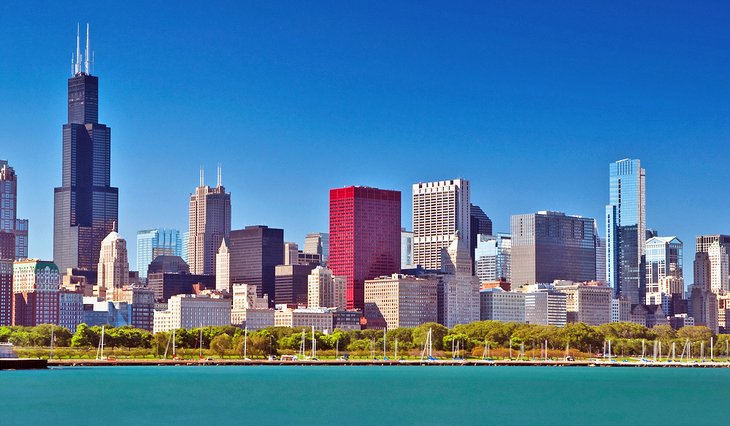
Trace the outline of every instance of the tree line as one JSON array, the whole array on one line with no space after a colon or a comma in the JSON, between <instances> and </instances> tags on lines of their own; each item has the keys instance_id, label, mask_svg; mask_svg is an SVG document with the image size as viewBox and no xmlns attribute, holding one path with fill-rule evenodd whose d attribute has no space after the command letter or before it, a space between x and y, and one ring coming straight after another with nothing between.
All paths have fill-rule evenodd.
<instances>
[{"instance_id":1,"label":"tree line","mask_svg":"<svg viewBox=\"0 0 730 426\"><path fill-rule=\"evenodd\" d=\"M314 337L318 351L333 351L361 354L382 354L383 348L392 355L397 341L399 353L404 355L421 351L430 329L432 336L433 350L449 352L456 346L467 356L480 356L486 347L495 350L502 349L528 352L542 349L546 343L551 350L572 349L586 354L603 352L606 342L611 341L613 354L640 355L644 349L650 355L653 341L661 342L665 355L672 343L681 348L688 342L695 347L702 345L709 353L711 341L715 355L724 355L730 343L730 335L715 336L709 328L702 326L687 326L675 331L667 324L649 328L633 323L614 323L592 326L581 323L571 323L563 327L493 321L481 321L468 324L458 325L451 329L436 323L427 323L415 328L399 328L384 332L380 330L335 331L328 334L315 332ZM298 353L303 338L307 351L311 350L313 336L310 328L271 327L246 333L243 329L232 326L216 326L175 330L175 347L182 350L203 349L221 355L244 355L255 357ZM49 347L53 331L54 347L85 348L90 349L98 347L102 327L80 324L74 334L62 327L45 324L34 327L0 327L0 342L8 341L19 347ZM172 332L155 333L126 326L105 328L104 340L106 348L146 349L157 355L170 351Z\"/></svg>"}]
</instances>

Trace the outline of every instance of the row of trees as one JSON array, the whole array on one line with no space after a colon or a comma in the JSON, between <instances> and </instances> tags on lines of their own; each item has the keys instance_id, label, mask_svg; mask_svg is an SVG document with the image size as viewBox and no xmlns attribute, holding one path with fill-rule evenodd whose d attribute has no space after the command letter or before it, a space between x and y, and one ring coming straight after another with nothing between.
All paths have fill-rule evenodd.
<instances>
[{"instance_id":1,"label":"row of trees","mask_svg":"<svg viewBox=\"0 0 730 426\"><path fill-rule=\"evenodd\" d=\"M387 331L373 330L349 331L336 330L328 334L315 332L317 350L361 353L382 353L383 347L392 354L397 340L399 354L418 351L423 347L430 329L432 333L433 350L448 351L455 346L475 355L485 347L532 351L541 349L546 341L549 349L564 349L568 347L586 353L602 352L605 342L611 341L614 354L639 355L655 341L661 342L665 355L673 342L680 348L688 341L693 345L703 345L708 350L713 338L715 355L725 354L730 343L730 335L714 336L709 328L702 326L688 326L676 331L665 325L648 328L632 323L613 323L596 326L574 323L561 327L490 321L482 321L448 328L432 322L415 328L400 328ZM248 333L244 340L244 330L231 326L220 326L175 330L175 347L185 350L204 348L221 355L233 353L250 356L263 356L298 352L303 337L308 350L312 345L311 329L272 327ZM49 346L52 329L56 347L93 348L98 347L102 327L80 324L74 334L59 326L45 325L34 327L0 327L0 341L8 341L20 347ZM171 332L155 333L129 327L105 328L105 348L142 348L159 355L171 346Z\"/></svg>"}]
</instances>

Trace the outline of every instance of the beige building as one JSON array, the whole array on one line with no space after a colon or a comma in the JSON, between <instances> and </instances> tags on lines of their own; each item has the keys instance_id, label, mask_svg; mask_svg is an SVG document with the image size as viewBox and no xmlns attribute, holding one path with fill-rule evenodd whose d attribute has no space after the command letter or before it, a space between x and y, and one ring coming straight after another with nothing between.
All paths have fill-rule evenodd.
<instances>
[{"instance_id":1,"label":"beige building","mask_svg":"<svg viewBox=\"0 0 730 426\"><path fill-rule=\"evenodd\" d=\"M189 212L188 255L187 261L192 274L204 274L208 275L216 273L216 255L223 239L229 237L231 229L231 204L230 193L226 193L221 181L221 171L219 166L217 187L213 188L204 184L204 178L202 168L200 176L200 185L195 189L195 193L190 195Z\"/></svg>"},{"instance_id":2,"label":"beige building","mask_svg":"<svg viewBox=\"0 0 730 426\"><path fill-rule=\"evenodd\" d=\"M452 329L456 324L467 324L479 320L480 314L480 283L478 277L472 275L472 264L468 240L463 240L460 234L454 236L449 248L442 252L442 272L446 273L442 277L443 301L442 324Z\"/></svg>"},{"instance_id":3,"label":"beige building","mask_svg":"<svg viewBox=\"0 0 730 426\"><path fill-rule=\"evenodd\" d=\"M122 238L116 231L112 231L104 239L101 244L97 274L98 296L104 298L109 301L118 301L123 300L123 291L129 283L129 267L127 255L126 240Z\"/></svg>"},{"instance_id":4,"label":"beige building","mask_svg":"<svg viewBox=\"0 0 730 426\"><path fill-rule=\"evenodd\" d=\"M309 328L314 327L315 330L325 333L333 332L333 312L327 309L317 308L303 308L295 309L283 308L277 309L274 313L274 325L277 327L292 327L296 328L303 327Z\"/></svg>"},{"instance_id":5,"label":"beige building","mask_svg":"<svg viewBox=\"0 0 730 426\"><path fill-rule=\"evenodd\" d=\"M234 284L232 287L233 303L233 307L231 311L231 325L244 326L250 330L256 330L274 325L274 310L268 308L269 301L267 294L260 298L257 295L257 286L245 284Z\"/></svg>"},{"instance_id":6,"label":"beige building","mask_svg":"<svg viewBox=\"0 0 730 426\"><path fill-rule=\"evenodd\" d=\"M425 323L437 321L438 280L434 278L420 278L407 275L394 274L390 276L385 276L365 281L364 296L365 305L364 314L368 322L368 327L393 329L402 327L413 328Z\"/></svg>"},{"instance_id":7,"label":"beige building","mask_svg":"<svg viewBox=\"0 0 730 426\"><path fill-rule=\"evenodd\" d=\"M554 282L555 289L560 292L566 294L566 300L567 322L579 322L591 325L599 325L611 322L611 310L612 288L597 282L576 283L569 281L565 281L560 280Z\"/></svg>"},{"instance_id":8,"label":"beige building","mask_svg":"<svg viewBox=\"0 0 730 426\"><path fill-rule=\"evenodd\" d=\"M310 273L308 280L308 307L313 308L331 308L346 309L347 300L346 299L346 280L342 277L333 276L331 269L319 266Z\"/></svg>"},{"instance_id":9,"label":"beige building","mask_svg":"<svg viewBox=\"0 0 730 426\"><path fill-rule=\"evenodd\" d=\"M230 269L230 257L229 240L225 237L221 243L216 256L216 290L222 291L223 290L231 292Z\"/></svg>"},{"instance_id":10,"label":"beige building","mask_svg":"<svg viewBox=\"0 0 730 426\"><path fill-rule=\"evenodd\" d=\"M189 329L204 326L218 326L231 325L231 300L213 295L177 295L170 298L168 302L168 307L166 311L155 311L153 331L158 332L181 328Z\"/></svg>"},{"instance_id":11,"label":"beige building","mask_svg":"<svg viewBox=\"0 0 730 426\"><path fill-rule=\"evenodd\" d=\"M467 246L470 247L470 185L468 180L462 179L413 184L412 188L413 196L413 263L430 270L441 270L441 254L443 250L448 248L454 239L457 232Z\"/></svg>"}]
</instances>

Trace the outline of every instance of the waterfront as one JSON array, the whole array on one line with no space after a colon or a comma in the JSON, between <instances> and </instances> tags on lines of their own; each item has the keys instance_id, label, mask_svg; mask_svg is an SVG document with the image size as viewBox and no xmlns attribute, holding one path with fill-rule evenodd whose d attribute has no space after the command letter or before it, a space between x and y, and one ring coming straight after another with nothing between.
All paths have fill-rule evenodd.
<instances>
[{"instance_id":1,"label":"waterfront","mask_svg":"<svg viewBox=\"0 0 730 426\"><path fill-rule=\"evenodd\" d=\"M0 372L0 398L14 408L3 413L3 424L89 424L93 423L120 424L134 422L140 424L260 424L265 423L344 424L400 423L441 424L462 421L484 424L635 424L643 422L674 424L724 424L723 408L730 394L726 384L730 381L730 369L668 369L568 367L482 368L457 367L407 368L364 367L318 368L280 366L215 367L179 366L108 368L82 367L54 368L49 370Z\"/></svg>"}]
</instances>

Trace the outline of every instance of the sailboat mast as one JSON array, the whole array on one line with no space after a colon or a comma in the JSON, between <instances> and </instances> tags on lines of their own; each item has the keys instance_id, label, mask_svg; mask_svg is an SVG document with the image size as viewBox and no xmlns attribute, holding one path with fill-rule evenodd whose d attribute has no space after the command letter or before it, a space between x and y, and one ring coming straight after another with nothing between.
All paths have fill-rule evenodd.
<instances>
[{"instance_id":1,"label":"sailboat mast","mask_svg":"<svg viewBox=\"0 0 730 426\"><path fill-rule=\"evenodd\" d=\"M247 356L247 327L246 325L244 332L244 358L248 357Z\"/></svg>"}]
</instances>

